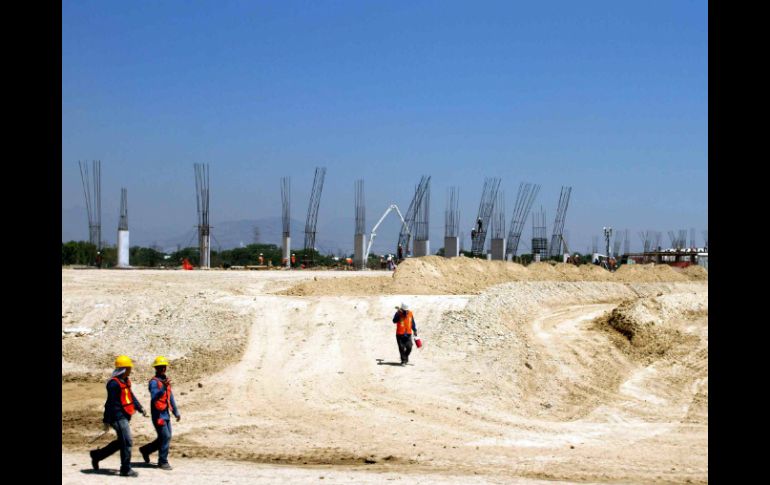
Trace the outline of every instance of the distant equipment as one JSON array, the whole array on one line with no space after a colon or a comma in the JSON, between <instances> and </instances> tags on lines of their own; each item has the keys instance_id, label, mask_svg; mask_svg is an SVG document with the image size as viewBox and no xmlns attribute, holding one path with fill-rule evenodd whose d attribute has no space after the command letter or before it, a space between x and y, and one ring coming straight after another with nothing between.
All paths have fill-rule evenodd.
<instances>
[{"instance_id":1,"label":"distant equipment","mask_svg":"<svg viewBox=\"0 0 770 485\"><path fill-rule=\"evenodd\" d=\"M395 210L402 222L402 231L406 233L409 238L411 236L409 228L407 223L405 219L398 208L396 204L391 204L386 210L378 221L373 228L370 234L370 238L364 254L364 261L367 261L369 256L372 245L376 236L376 232L378 227L383 221L388 214L393 210Z\"/></svg>"}]
</instances>

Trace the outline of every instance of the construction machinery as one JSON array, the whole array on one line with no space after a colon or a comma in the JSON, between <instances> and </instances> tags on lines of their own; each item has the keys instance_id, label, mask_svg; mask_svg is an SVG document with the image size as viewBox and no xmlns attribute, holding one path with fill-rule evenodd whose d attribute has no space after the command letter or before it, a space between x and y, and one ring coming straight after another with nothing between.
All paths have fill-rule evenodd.
<instances>
[{"instance_id":1,"label":"construction machinery","mask_svg":"<svg viewBox=\"0 0 770 485\"><path fill-rule=\"evenodd\" d=\"M383 221L388 214L393 210L395 210L402 222L403 227L403 231L410 237L412 237L407 224L397 205L391 204L384 213L375 225L372 230L370 234L370 238L363 259L365 265L368 260L369 254L374 240L376 236L376 231L379 226Z\"/></svg>"}]
</instances>

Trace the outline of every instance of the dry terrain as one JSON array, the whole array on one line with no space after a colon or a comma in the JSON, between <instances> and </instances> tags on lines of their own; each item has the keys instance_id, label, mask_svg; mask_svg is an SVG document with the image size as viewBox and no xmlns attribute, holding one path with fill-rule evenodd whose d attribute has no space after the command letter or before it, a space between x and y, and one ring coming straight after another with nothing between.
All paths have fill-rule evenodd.
<instances>
[{"instance_id":1,"label":"dry terrain","mask_svg":"<svg viewBox=\"0 0 770 485\"><path fill-rule=\"evenodd\" d=\"M138 463L139 479L191 484L320 483L707 483L708 475L708 280L703 268L624 267L613 275L597 267L538 264L524 267L511 263L429 257L405 261L395 273L312 271L176 271L62 270L62 483L117 483L118 453L107 459L98 473L89 469L88 446L105 446L114 434L98 438L105 394L104 386L116 355L126 353L137 364L132 377L139 401L148 406L147 382L155 355L169 357L174 390L183 418L174 428L170 459L175 468L171 473ZM392 320L395 304L410 303L425 347L413 351L408 367L400 367ZM155 437L148 418L133 417L134 462L142 461L135 447Z\"/></svg>"}]
</instances>

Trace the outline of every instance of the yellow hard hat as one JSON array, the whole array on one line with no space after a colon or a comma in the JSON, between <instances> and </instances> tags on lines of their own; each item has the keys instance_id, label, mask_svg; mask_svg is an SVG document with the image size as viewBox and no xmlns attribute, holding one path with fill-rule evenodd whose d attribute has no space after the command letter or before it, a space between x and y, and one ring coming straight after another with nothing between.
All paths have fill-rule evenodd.
<instances>
[{"instance_id":1,"label":"yellow hard hat","mask_svg":"<svg viewBox=\"0 0 770 485\"><path fill-rule=\"evenodd\" d=\"M124 355L121 355L116 358L115 362L115 366L116 368L127 367L133 367L133 365L132 361L129 357Z\"/></svg>"},{"instance_id":2,"label":"yellow hard hat","mask_svg":"<svg viewBox=\"0 0 770 485\"><path fill-rule=\"evenodd\" d=\"M156 357L152 365L152 367L163 366L169 366L169 362L166 358L162 356L157 356L159 357Z\"/></svg>"}]
</instances>

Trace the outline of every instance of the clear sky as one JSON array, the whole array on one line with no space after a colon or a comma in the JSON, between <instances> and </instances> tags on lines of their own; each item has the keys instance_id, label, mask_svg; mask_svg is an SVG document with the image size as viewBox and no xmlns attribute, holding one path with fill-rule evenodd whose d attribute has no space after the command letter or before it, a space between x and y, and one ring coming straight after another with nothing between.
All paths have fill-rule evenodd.
<instances>
[{"instance_id":1,"label":"clear sky","mask_svg":"<svg viewBox=\"0 0 770 485\"><path fill-rule=\"evenodd\" d=\"M304 222L314 166L328 167L319 219L353 218L354 179L365 178L368 229L391 202L405 210L421 174L432 174L431 238L442 236L447 187L460 186L462 225L468 232L477 211L484 177L501 176L509 220L520 181L543 185L535 206L546 209L550 234L561 184L574 187L566 222L570 243L582 252L604 225L631 229L633 247L640 246L635 232L646 229L667 230L696 228L707 229L708 4L704 1L587 2L449 1L183 1L103 2L63 1L62 50L62 210L85 207L77 161L102 160L103 212L117 217L121 186L129 188L129 227L162 236L178 234L196 223L193 162L211 163L211 222L281 216L279 177L292 175L293 217ZM84 211L81 238L88 239ZM530 238L530 221L523 236Z\"/></svg>"}]
</instances>

